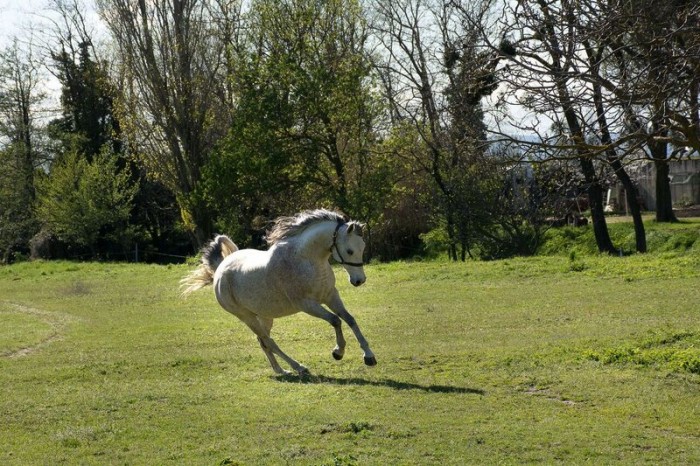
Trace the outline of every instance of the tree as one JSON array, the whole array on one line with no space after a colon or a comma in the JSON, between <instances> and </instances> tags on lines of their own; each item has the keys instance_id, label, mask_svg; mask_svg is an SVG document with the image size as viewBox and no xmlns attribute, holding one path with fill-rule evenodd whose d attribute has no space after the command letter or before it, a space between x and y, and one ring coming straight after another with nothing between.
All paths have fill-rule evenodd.
<instances>
[{"instance_id":1,"label":"tree","mask_svg":"<svg viewBox=\"0 0 700 466\"><path fill-rule=\"evenodd\" d=\"M675 221L669 175L669 160L690 150L700 151L700 90L698 77L700 70L700 5L685 0L657 3L644 0L635 2L601 1L589 7L591 14L597 16L595 29L600 43L606 47L606 58L607 79L600 82L615 99L618 106L625 113L627 137L639 146L646 146L646 154L653 162L656 169L656 221Z\"/></svg>"},{"instance_id":2,"label":"tree","mask_svg":"<svg viewBox=\"0 0 700 466\"><path fill-rule=\"evenodd\" d=\"M210 174L216 179L208 188L213 203L225 204L229 214L239 213L237 221L244 230L256 230L252 225L254 218L271 216L312 204L331 205L365 221L375 220L392 183L387 178L388 164L374 149L377 142L376 122L379 111L378 96L373 92L370 77L371 67L365 51L367 33L359 2L353 0L315 1L280 1L260 0L252 3L245 25L248 32L244 42L233 45L236 55L232 69L231 86L237 97L231 130L212 160Z\"/></svg>"},{"instance_id":3,"label":"tree","mask_svg":"<svg viewBox=\"0 0 700 466\"><path fill-rule=\"evenodd\" d=\"M645 233L637 198L637 188L624 167L627 162L638 156L635 152L643 146L657 168L657 219L674 219L668 175L669 143L680 144L675 150L682 153L680 147L692 146L693 125L679 126L674 122L697 120L692 102L698 102L693 83L696 68L697 44L691 31L696 30L697 6L687 2L669 2L657 7L649 2L629 2L589 0L580 2L519 2L509 14L510 20L504 22L504 42L513 39L523 60L511 58L510 76L521 75L511 90L515 100L525 95L520 101L544 115L547 111L560 127L566 126L573 137L569 145L580 147L580 153L608 164L624 187L635 225L637 251L646 251ZM598 203L593 196L592 215L599 234L604 235L600 214L596 214ZM565 82L566 98L561 99L561 90L552 92L557 72L560 82ZM554 110L552 94L560 101L560 117ZM576 138L571 122L582 130L581 137ZM573 108L568 113L563 104L568 102Z\"/></svg>"},{"instance_id":4,"label":"tree","mask_svg":"<svg viewBox=\"0 0 700 466\"><path fill-rule=\"evenodd\" d=\"M119 122L114 115L113 98L115 92L110 88L111 84L106 72L106 68L95 61L91 55L89 42L81 42L79 56L75 57L64 49L52 56L58 72L58 78L62 85L61 104L64 116L52 122L53 136L63 141L64 148L73 146L89 160L99 155L104 145L108 145L117 153L121 153L120 129Z\"/></svg>"},{"instance_id":5,"label":"tree","mask_svg":"<svg viewBox=\"0 0 700 466\"><path fill-rule=\"evenodd\" d=\"M585 55L588 60L588 67L586 71L586 76L590 82L592 97L600 143L604 148L606 160L625 189L626 201L633 219L636 243L636 251L642 253L647 251L645 229L641 213L641 207L639 202L638 190L636 186L622 164L622 160L625 154L615 147L612 135L613 131L608 118L610 108L608 106L609 101L604 94L602 83L606 81L601 72L604 64L604 57L609 49L605 41L600 39L597 34L596 22L590 22L587 32L585 26L580 28L588 34L581 42L584 48ZM593 45L592 40L597 40L597 44ZM579 18L583 16L583 12L579 12Z\"/></svg>"},{"instance_id":6,"label":"tree","mask_svg":"<svg viewBox=\"0 0 700 466\"><path fill-rule=\"evenodd\" d=\"M32 213L32 204L27 192L26 178L23 174L24 167L18 164L23 160L23 156L17 154L17 150L22 151L22 147L18 145L13 145L0 150L0 194L0 263L7 263L13 260L15 253L25 251L29 240L36 231L36 221Z\"/></svg>"},{"instance_id":7,"label":"tree","mask_svg":"<svg viewBox=\"0 0 700 466\"><path fill-rule=\"evenodd\" d=\"M53 165L50 174L41 178L37 184L38 193L37 216L47 228L61 240L67 243L90 249L93 256L97 253L98 241L109 240L122 244L126 249L131 243L133 232L129 224L132 202L138 186L133 184L128 169L117 170L117 158L106 146L101 155L89 161L81 154L74 150L67 153Z\"/></svg>"},{"instance_id":8,"label":"tree","mask_svg":"<svg viewBox=\"0 0 700 466\"><path fill-rule=\"evenodd\" d=\"M230 120L228 107L231 97L227 92L225 66L227 45L221 35L230 33L230 25L220 20L229 17L239 4L204 0L157 0L152 2L121 0L99 0L100 11L116 43L121 76L121 88L119 117L125 133L129 135L131 147L137 152L149 175L161 181L175 194L186 228L190 231L193 243L197 248L211 237L213 220L207 205L197 192L202 178L202 168L207 162L215 144L225 133Z\"/></svg>"},{"instance_id":9,"label":"tree","mask_svg":"<svg viewBox=\"0 0 700 466\"><path fill-rule=\"evenodd\" d=\"M493 221L484 202L483 189L492 190L498 182L491 176L493 165L485 158L488 146L481 100L495 89L496 81L494 73L499 58L481 47L473 25L459 20L465 10L478 22L489 11L491 1L477 2L467 6L461 2L424 2L409 0L377 1L373 28L379 51L376 64L392 113L393 125L410 129L419 137L421 150L408 152L413 161L432 181L449 240L449 255L454 260L465 259L477 234L486 223Z\"/></svg>"},{"instance_id":10,"label":"tree","mask_svg":"<svg viewBox=\"0 0 700 466\"><path fill-rule=\"evenodd\" d=\"M109 145L112 152L118 155L122 153L121 132L120 124L115 114L114 98L117 92L109 75L109 63L105 60L100 60L93 43L92 33L87 25L82 6L77 0L69 2L55 0L53 4L55 11L59 14L50 37L50 55L53 65L52 69L55 76L61 84L60 102L62 115L51 122L52 137L61 142L64 150L74 149L90 160L99 155L105 145Z\"/></svg>"},{"instance_id":11,"label":"tree","mask_svg":"<svg viewBox=\"0 0 700 466\"><path fill-rule=\"evenodd\" d=\"M617 253L609 234L604 214L603 187L595 163L601 150L586 141L590 126L589 112L594 106L586 87L586 78L581 78L580 68L586 68L584 47L579 40L582 36L573 3L538 0L534 2L521 2L506 5L507 18L501 25L500 42L494 43L488 33L484 32L485 40L491 40L492 48L501 52L508 60L508 66L501 75L505 89L501 95L503 100L535 112L535 117L525 119L523 124L513 123L514 131L525 131L539 135L537 142L521 141L535 150L547 153L553 148L560 155L563 148L577 159L584 178L597 246L600 252ZM543 114L551 123L552 132L546 135L541 129ZM507 139L513 139L505 132L497 131Z\"/></svg>"},{"instance_id":12,"label":"tree","mask_svg":"<svg viewBox=\"0 0 700 466\"><path fill-rule=\"evenodd\" d=\"M57 14L51 31L46 37L53 73L61 84L60 115L49 123L50 138L57 143L54 148L56 158L60 160L64 153L75 152L90 162L104 154L116 158L116 168L118 173L127 168L132 177L131 184L138 186L133 202L130 221L130 234L135 232L134 241L138 241L144 256L155 251L167 251L171 254L188 252L186 233L176 228L180 213L173 195L157 180L148 176L144 167L133 154L132 148L126 143L117 112L118 85L110 73L112 65L105 50L96 46L94 37L99 37L85 16L85 9L79 0L64 1L54 0L51 7ZM96 244L89 246L99 254L109 253L116 245L99 238L99 251ZM45 230L43 238L51 238L50 232Z\"/></svg>"},{"instance_id":13,"label":"tree","mask_svg":"<svg viewBox=\"0 0 700 466\"><path fill-rule=\"evenodd\" d=\"M36 169L45 161L40 142L40 130L37 120L38 111L44 96L39 87L41 63L33 53L33 48L31 44L23 52L17 39L12 44L0 53L0 157L2 169L0 179L0 261L5 262L10 261L13 251L26 249L30 238L37 231L37 224L33 214L32 207L35 197L34 180Z\"/></svg>"}]
</instances>

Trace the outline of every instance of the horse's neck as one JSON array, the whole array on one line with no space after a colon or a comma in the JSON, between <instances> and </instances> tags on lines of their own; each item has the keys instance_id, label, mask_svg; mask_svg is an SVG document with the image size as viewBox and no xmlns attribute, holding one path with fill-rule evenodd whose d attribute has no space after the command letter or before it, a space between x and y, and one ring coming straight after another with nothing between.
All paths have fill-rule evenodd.
<instances>
[{"instance_id":1,"label":"horse's neck","mask_svg":"<svg viewBox=\"0 0 700 466\"><path fill-rule=\"evenodd\" d=\"M298 247L300 252L307 257L328 260L332 243L332 239L337 223L335 222L322 222L310 227L302 234L298 238L299 243Z\"/></svg>"}]
</instances>

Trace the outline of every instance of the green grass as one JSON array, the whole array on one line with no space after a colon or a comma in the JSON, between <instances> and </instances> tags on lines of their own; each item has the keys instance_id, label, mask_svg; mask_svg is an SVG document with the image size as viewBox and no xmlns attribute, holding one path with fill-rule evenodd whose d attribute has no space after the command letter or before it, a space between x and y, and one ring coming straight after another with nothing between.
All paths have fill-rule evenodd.
<instances>
[{"instance_id":1,"label":"green grass","mask_svg":"<svg viewBox=\"0 0 700 466\"><path fill-rule=\"evenodd\" d=\"M0 332L0 355L7 357L15 357L21 355L22 350L39 346L44 342L48 342L54 333L52 324L44 320L39 316L23 307L15 306L0 302L0 326L5 330Z\"/></svg>"},{"instance_id":2,"label":"green grass","mask_svg":"<svg viewBox=\"0 0 700 466\"><path fill-rule=\"evenodd\" d=\"M679 333L655 335L637 342L630 342L614 348L607 348L602 351L591 351L587 354L592 360L599 361L607 364L626 363L657 366L663 369L678 372L685 372L700 374L700 334L691 332L679 332Z\"/></svg>"},{"instance_id":3,"label":"green grass","mask_svg":"<svg viewBox=\"0 0 700 466\"><path fill-rule=\"evenodd\" d=\"M700 218L685 218L674 224L660 223L648 218L644 221L648 252L676 252L683 253L693 249L697 251L700 247ZM572 227L554 228L547 231L545 235L545 240L539 251L542 255L550 255L574 252L583 255L593 255L598 253L592 226L590 225L585 227ZM633 226L629 218L612 217L607 220L610 235L614 245L622 250L624 254L630 254L635 252L635 235Z\"/></svg>"},{"instance_id":4,"label":"green grass","mask_svg":"<svg viewBox=\"0 0 700 466\"><path fill-rule=\"evenodd\" d=\"M183 302L178 298L178 281L189 269L183 266L76 263L22 263L0 269L0 464L309 464L313 465L553 463L700 464L700 381L698 353L700 342L700 256L697 244L689 250L620 258L578 254L459 264L436 262L378 264L367 267L368 284L352 289L341 269L337 269L341 293L375 351L379 366L364 367L359 348L349 331L346 358L338 363L332 359L333 331L326 323L301 314L276 321L273 335L284 350L310 368L312 377L275 377L251 332L217 306L210 288Z\"/></svg>"}]
</instances>

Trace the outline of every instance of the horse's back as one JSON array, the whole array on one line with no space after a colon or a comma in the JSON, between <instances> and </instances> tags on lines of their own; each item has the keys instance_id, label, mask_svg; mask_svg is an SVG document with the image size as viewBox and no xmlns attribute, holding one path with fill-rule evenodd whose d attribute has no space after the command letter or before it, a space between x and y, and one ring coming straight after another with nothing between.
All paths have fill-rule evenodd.
<instances>
[{"instance_id":1,"label":"horse's back","mask_svg":"<svg viewBox=\"0 0 700 466\"><path fill-rule=\"evenodd\" d=\"M293 314L299 311L290 301L288 296L281 287L274 270L270 268L272 256L270 251L262 251L251 249L242 249L225 258L217 270L214 279L215 293L220 304L228 311L234 314L243 309L264 317L280 317Z\"/></svg>"}]
</instances>

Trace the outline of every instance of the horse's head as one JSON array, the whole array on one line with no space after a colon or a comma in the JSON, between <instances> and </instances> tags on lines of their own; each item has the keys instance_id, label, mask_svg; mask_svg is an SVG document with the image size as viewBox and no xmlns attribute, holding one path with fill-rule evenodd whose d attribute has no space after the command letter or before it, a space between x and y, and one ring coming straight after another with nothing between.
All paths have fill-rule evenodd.
<instances>
[{"instance_id":1,"label":"horse's head","mask_svg":"<svg viewBox=\"0 0 700 466\"><path fill-rule=\"evenodd\" d=\"M344 267L349 276L350 282L353 286L360 286L367 280L363 268L363 258L365 243L362 236L363 230L363 225L355 221L347 223L338 223L334 235L331 250L334 259Z\"/></svg>"}]
</instances>

